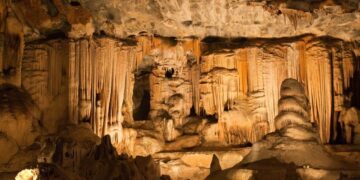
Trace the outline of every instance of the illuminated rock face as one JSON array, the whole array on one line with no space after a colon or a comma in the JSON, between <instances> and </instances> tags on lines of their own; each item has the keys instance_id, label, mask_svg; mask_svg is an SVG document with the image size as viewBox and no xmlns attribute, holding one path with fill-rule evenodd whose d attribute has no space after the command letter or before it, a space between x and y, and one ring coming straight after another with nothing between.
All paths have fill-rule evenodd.
<instances>
[{"instance_id":1,"label":"illuminated rock face","mask_svg":"<svg viewBox=\"0 0 360 180\"><path fill-rule=\"evenodd\" d=\"M101 32L118 37L124 37L132 35L138 35L141 31L168 37L185 37L194 36L203 37L210 36L233 37L252 37L273 38L286 37L306 34L327 35L349 40L358 39L358 13L359 5L358 1L348 0L344 1L326 0L300 2L296 0L284 1L265 1L245 0L229 1L221 0L199 1L183 0L153 1L147 0L131 1L123 0L119 1L115 0L78 0L75 4L70 1L56 0L52 1L27 1L14 3L16 13L20 18L25 19L28 27L27 34L29 39L35 38L42 34L49 34L54 30L62 31L71 37L77 38Z\"/></svg>"},{"instance_id":2,"label":"illuminated rock face","mask_svg":"<svg viewBox=\"0 0 360 180\"><path fill-rule=\"evenodd\" d=\"M116 161L117 155L111 155L110 160L91 159L92 148L96 149L100 138L106 137L106 149L134 156L146 156L164 152L209 150L252 145L256 147L269 145L261 141L264 137L281 141L279 149L295 147L280 139L300 142L309 141L309 145L303 147L319 147L318 143L336 143L359 144L360 130L358 110L360 106L359 25L359 2L351 0L344 1L330 0L307 1L289 0L285 2L242 0L233 1L219 0L200 1L180 0L135 1L121 0L30 0L5 2L0 0L0 141L1 147L0 172L13 173L37 163L51 164L85 177L87 170L97 173L96 179L116 177L119 172L106 169L110 176L96 170L100 163L107 162L124 165L135 171L146 171L142 167L135 169L131 158L121 162ZM200 170L194 178L204 178L210 171L209 163L199 165L194 162L186 164L160 158L160 169L168 171L171 177L176 177L177 164L187 175ZM95 164L82 169L82 160L87 158ZM277 132L277 138L266 134ZM250 176L251 172L246 170L244 177ZM145 159L154 170L152 161ZM321 153L320 149L315 148L314 153ZM220 170L216 163L212 169Z\"/></svg>"}]
</instances>

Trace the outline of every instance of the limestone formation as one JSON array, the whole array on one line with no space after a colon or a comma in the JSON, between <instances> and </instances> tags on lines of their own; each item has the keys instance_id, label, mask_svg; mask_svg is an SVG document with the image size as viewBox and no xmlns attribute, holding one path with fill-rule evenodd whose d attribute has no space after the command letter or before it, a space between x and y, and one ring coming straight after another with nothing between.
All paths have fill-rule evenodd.
<instances>
[{"instance_id":1,"label":"limestone formation","mask_svg":"<svg viewBox=\"0 0 360 180\"><path fill-rule=\"evenodd\" d=\"M272 173L303 178L340 177L338 169L343 166L342 176L356 177L348 164L333 159L333 154L340 154L345 158L359 162L360 124L359 118L360 100L360 3L356 0L281 0L93 0L0 0L0 179L49 178L78 179L160 179L202 179L209 175L211 169L221 174L225 172L232 178L251 178L270 179L262 173L256 175L256 167L268 166L283 169ZM220 162L209 166L214 153ZM324 153L322 144L326 146L332 154ZM240 165L230 170L225 170L241 161ZM250 147L254 150L243 160ZM328 172L329 168L335 168L336 172Z\"/></svg>"}]
</instances>

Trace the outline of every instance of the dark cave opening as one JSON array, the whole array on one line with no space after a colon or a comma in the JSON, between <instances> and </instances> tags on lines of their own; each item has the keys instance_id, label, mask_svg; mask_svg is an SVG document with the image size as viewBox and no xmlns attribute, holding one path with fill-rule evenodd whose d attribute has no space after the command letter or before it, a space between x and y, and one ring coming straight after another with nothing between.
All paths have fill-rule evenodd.
<instances>
[{"instance_id":1,"label":"dark cave opening","mask_svg":"<svg viewBox=\"0 0 360 180\"><path fill-rule=\"evenodd\" d=\"M192 106L190 110L190 115L188 116L197 116L196 111L194 106Z\"/></svg>"},{"instance_id":2,"label":"dark cave opening","mask_svg":"<svg viewBox=\"0 0 360 180\"><path fill-rule=\"evenodd\" d=\"M79 1L76 1L72 0L71 2L70 0L70 5L73 6L81 6L81 5Z\"/></svg>"},{"instance_id":3,"label":"dark cave opening","mask_svg":"<svg viewBox=\"0 0 360 180\"><path fill-rule=\"evenodd\" d=\"M150 92L146 90L144 90L143 95L141 100L140 105L133 113L133 116L134 120L144 120L148 119L148 115L150 111Z\"/></svg>"},{"instance_id":4,"label":"dark cave opening","mask_svg":"<svg viewBox=\"0 0 360 180\"><path fill-rule=\"evenodd\" d=\"M149 73L144 73L146 74L141 74L136 76L136 78L133 91L133 118L135 121L142 120L148 120L148 115L150 111L150 90L149 77Z\"/></svg>"},{"instance_id":5,"label":"dark cave opening","mask_svg":"<svg viewBox=\"0 0 360 180\"><path fill-rule=\"evenodd\" d=\"M173 77L174 72L175 72L173 68L169 68L171 69L167 69L165 72L165 77L170 79L171 78Z\"/></svg>"}]
</instances>

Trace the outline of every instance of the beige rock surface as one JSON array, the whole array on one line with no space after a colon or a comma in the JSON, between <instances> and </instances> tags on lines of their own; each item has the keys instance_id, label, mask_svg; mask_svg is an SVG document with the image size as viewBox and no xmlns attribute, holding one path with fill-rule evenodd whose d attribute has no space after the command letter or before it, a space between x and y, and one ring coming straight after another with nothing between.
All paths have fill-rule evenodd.
<instances>
[{"instance_id":1,"label":"beige rock surface","mask_svg":"<svg viewBox=\"0 0 360 180\"><path fill-rule=\"evenodd\" d=\"M305 34L327 35L348 40L357 40L359 24L359 18L358 1L311 1L301 2L292 0L287 2L269 1L258 2L250 0L228 1L192 1L188 0L154 1L144 0L132 2L125 0L104 0L100 1L88 0L80 0L78 6L71 5L68 1L56 1L43 4L39 1L27 1L14 3L16 13L26 21L32 32L60 29L72 37L79 37L87 35L93 31L100 32L119 37L124 37L144 32L165 36L182 37L195 36L202 37L211 36L234 37L261 37L266 38L295 36ZM36 9L31 12L27 9Z\"/></svg>"},{"instance_id":2,"label":"beige rock surface","mask_svg":"<svg viewBox=\"0 0 360 180\"><path fill-rule=\"evenodd\" d=\"M169 151L182 149L193 148L198 146L201 144L201 140L200 136L196 135L185 135L180 137L176 139L175 140L175 141L165 144L164 150Z\"/></svg>"},{"instance_id":3,"label":"beige rock surface","mask_svg":"<svg viewBox=\"0 0 360 180\"><path fill-rule=\"evenodd\" d=\"M19 148L14 140L10 139L5 134L1 133L0 134L0 164L3 164L8 163L11 158L17 153Z\"/></svg>"},{"instance_id":4,"label":"beige rock surface","mask_svg":"<svg viewBox=\"0 0 360 180\"><path fill-rule=\"evenodd\" d=\"M154 154L154 158L160 160L160 166L161 174L169 175L173 179L182 178L199 179L203 179L210 174L210 167L212 160L214 154L218 157L221 168L225 169L233 166L242 160L249 152L251 148L244 148L234 149L228 148L226 149L218 150L214 149L200 150L173 152L161 152Z\"/></svg>"}]
</instances>

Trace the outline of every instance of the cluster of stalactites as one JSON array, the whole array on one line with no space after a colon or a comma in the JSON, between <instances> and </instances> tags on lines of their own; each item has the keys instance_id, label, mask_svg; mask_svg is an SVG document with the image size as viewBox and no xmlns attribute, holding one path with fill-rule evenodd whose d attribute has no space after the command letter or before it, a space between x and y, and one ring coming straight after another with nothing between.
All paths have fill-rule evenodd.
<instances>
[{"instance_id":1,"label":"cluster of stalactites","mask_svg":"<svg viewBox=\"0 0 360 180\"><path fill-rule=\"evenodd\" d=\"M71 120L76 124L82 122L91 122L94 131L97 135L102 136L106 134L110 134L114 142L118 143L122 141L122 123L124 118L122 114L124 98L127 93L125 91L128 78L128 64L134 56L133 48L126 46L122 46L122 44L115 40L107 38L91 40L84 39L76 41L71 41L69 46L69 115Z\"/></svg>"}]
</instances>

